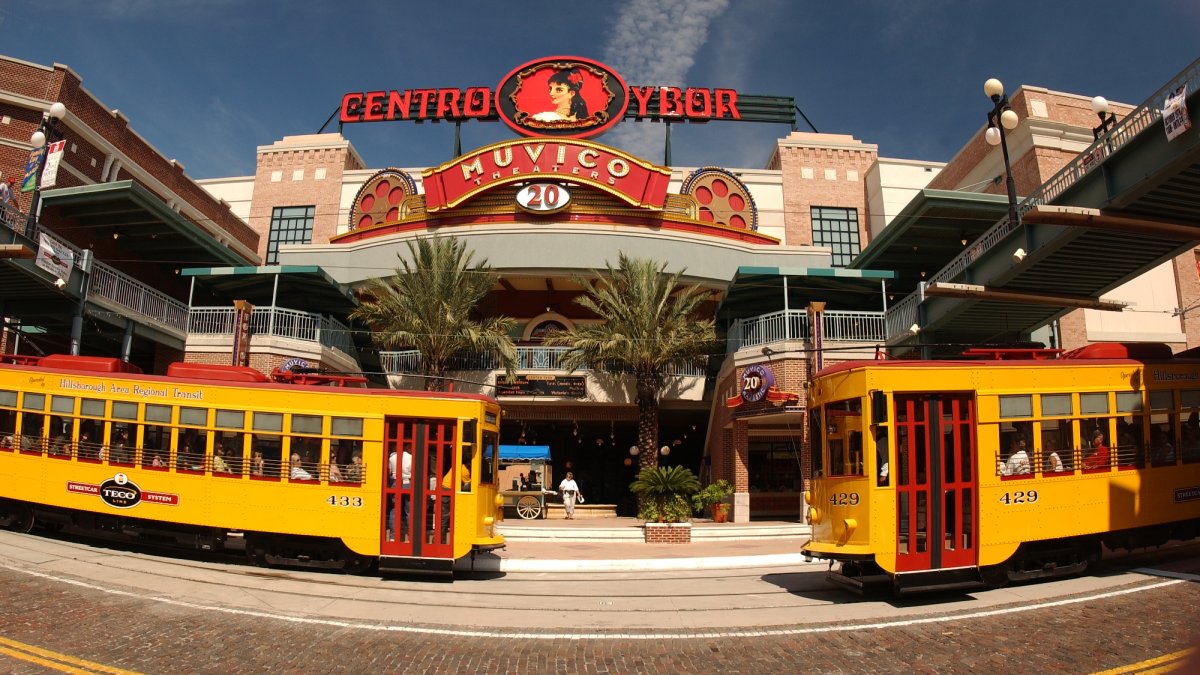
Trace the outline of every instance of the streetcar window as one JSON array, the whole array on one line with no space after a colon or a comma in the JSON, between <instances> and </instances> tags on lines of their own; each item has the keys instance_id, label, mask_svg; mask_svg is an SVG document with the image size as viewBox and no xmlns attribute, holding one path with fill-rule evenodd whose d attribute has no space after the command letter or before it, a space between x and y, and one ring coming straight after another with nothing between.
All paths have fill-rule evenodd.
<instances>
[{"instance_id":1,"label":"streetcar window","mask_svg":"<svg viewBox=\"0 0 1200 675\"><path fill-rule=\"evenodd\" d=\"M495 484L497 458L498 456L497 450L498 442L497 435L493 432L484 432L483 437L482 454L480 480L480 484Z\"/></svg>"},{"instance_id":2,"label":"streetcar window","mask_svg":"<svg viewBox=\"0 0 1200 675\"><path fill-rule=\"evenodd\" d=\"M1070 416L1072 412L1071 394L1048 394L1040 396L1041 402L1041 411L1043 416Z\"/></svg>"},{"instance_id":3,"label":"streetcar window","mask_svg":"<svg viewBox=\"0 0 1200 675\"><path fill-rule=\"evenodd\" d=\"M283 429L283 415L279 413L254 412L252 420L252 429L256 431L268 431L281 432Z\"/></svg>"},{"instance_id":4,"label":"streetcar window","mask_svg":"<svg viewBox=\"0 0 1200 675\"><path fill-rule=\"evenodd\" d=\"M336 436L363 437L363 420L358 418L333 417L331 420L331 435Z\"/></svg>"},{"instance_id":5,"label":"streetcar window","mask_svg":"<svg viewBox=\"0 0 1200 675\"><path fill-rule=\"evenodd\" d=\"M179 407L179 422L181 425L200 426L207 426L208 422L208 409L204 408L184 407ZM240 429L242 425L240 419L237 425Z\"/></svg>"},{"instance_id":6,"label":"streetcar window","mask_svg":"<svg viewBox=\"0 0 1200 675\"><path fill-rule=\"evenodd\" d=\"M104 400L83 398L80 402L80 415L84 418L80 420L76 455L79 459L91 461L100 461L100 451L103 446L103 431L106 408Z\"/></svg>"},{"instance_id":7,"label":"streetcar window","mask_svg":"<svg viewBox=\"0 0 1200 675\"><path fill-rule=\"evenodd\" d=\"M889 438L888 429L885 427L880 427L875 430L875 435L878 475L877 485L882 487L889 485L891 468L889 460L889 450L888 446Z\"/></svg>"},{"instance_id":8,"label":"streetcar window","mask_svg":"<svg viewBox=\"0 0 1200 675\"><path fill-rule=\"evenodd\" d=\"M208 430L187 429L181 432L178 443L176 465L177 471L198 473L204 471L204 463L208 442Z\"/></svg>"},{"instance_id":9,"label":"streetcar window","mask_svg":"<svg viewBox=\"0 0 1200 675\"><path fill-rule=\"evenodd\" d=\"M220 428L233 429L243 429L245 426L245 413L242 411L226 410L216 410L215 426Z\"/></svg>"},{"instance_id":10,"label":"streetcar window","mask_svg":"<svg viewBox=\"0 0 1200 675\"><path fill-rule=\"evenodd\" d=\"M318 435L322 433L322 426L323 418L319 416L303 415L293 415L291 421L291 429L293 433L302 434L314 434Z\"/></svg>"},{"instance_id":11,"label":"streetcar window","mask_svg":"<svg viewBox=\"0 0 1200 675\"><path fill-rule=\"evenodd\" d=\"M1141 392L1116 392L1116 412L1142 412L1144 408ZM1170 396L1170 392L1154 392L1157 393L1166 393L1168 396L1168 409L1170 406L1169 402ZM1152 406L1156 397L1152 392L1151 397Z\"/></svg>"},{"instance_id":12,"label":"streetcar window","mask_svg":"<svg viewBox=\"0 0 1200 675\"><path fill-rule=\"evenodd\" d=\"M1174 399L1172 391L1153 391L1149 393L1149 398L1151 410L1159 411L1160 410L1171 410L1174 406Z\"/></svg>"},{"instance_id":13,"label":"streetcar window","mask_svg":"<svg viewBox=\"0 0 1200 675\"><path fill-rule=\"evenodd\" d=\"M1083 414L1105 414L1109 413L1109 402L1107 393L1084 393L1080 395L1080 412Z\"/></svg>"},{"instance_id":14,"label":"streetcar window","mask_svg":"<svg viewBox=\"0 0 1200 675\"><path fill-rule=\"evenodd\" d=\"M31 411L44 411L46 404L46 396L42 394L25 393L22 398L21 432L19 445L22 452L28 452L36 454L40 454L44 446L43 432L46 421L46 416L40 412Z\"/></svg>"},{"instance_id":15,"label":"streetcar window","mask_svg":"<svg viewBox=\"0 0 1200 675\"><path fill-rule=\"evenodd\" d=\"M138 416L137 404L125 402L113 402L112 415L115 418L129 420L136 420Z\"/></svg>"},{"instance_id":16,"label":"streetcar window","mask_svg":"<svg viewBox=\"0 0 1200 675\"><path fill-rule=\"evenodd\" d=\"M51 411L61 413L70 414L74 414L75 410L75 399L72 397L58 396L51 396Z\"/></svg>"},{"instance_id":17,"label":"streetcar window","mask_svg":"<svg viewBox=\"0 0 1200 675\"><path fill-rule=\"evenodd\" d=\"M823 476L823 426L822 421L824 414L824 408L819 408L810 415L810 423L809 436L811 465L812 477L819 478Z\"/></svg>"},{"instance_id":18,"label":"streetcar window","mask_svg":"<svg viewBox=\"0 0 1200 675\"><path fill-rule=\"evenodd\" d=\"M15 408L17 404L17 395L16 391L0 390L0 451L11 451L15 445L16 423L17 416L14 410L2 408Z\"/></svg>"},{"instance_id":19,"label":"streetcar window","mask_svg":"<svg viewBox=\"0 0 1200 675\"><path fill-rule=\"evenodd\" d=\"M252 442L252 454L251 465L252 475L260 475L259 468L261 464L261 476L265 478L279 479L281 468L285 465L282 461L282 436L267 434L254 434Z\"/></svg>"},{"instance_id":20,"label":"streetcar window","mask_svg":"<svg viewBox=\"0 0 1200 675\"><path fill-rule=\"evenodd\" d=\"M1015 418L1032 417L1032 395L1017 395L1015 396L1000 396L1000 418Z\"/></svg>"},{"instance_id":21,"label":"streetcar window","mask_svg":"<svg viewBox=\"0 0 1200 675\"><path fill-rule=\"evenodd\" d=\"M1042 467L1042 471L1047 474L1070 473L1074 471L1074 454L1071 450L1073 446L1072 426L1069 420L1046 420L1041 423L1041 461L1036 463Z\"/></svg>"}]
</instances>

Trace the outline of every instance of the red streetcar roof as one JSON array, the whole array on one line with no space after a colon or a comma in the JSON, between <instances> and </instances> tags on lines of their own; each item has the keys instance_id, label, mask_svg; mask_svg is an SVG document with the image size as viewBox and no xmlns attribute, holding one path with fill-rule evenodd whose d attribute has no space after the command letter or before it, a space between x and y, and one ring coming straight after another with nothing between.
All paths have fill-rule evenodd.
<instances>
[{"instance_id":1,"label":"red streetcar roof","mask_svg":"<svg viewBox=\"0 0 1200 675\"><path fill-rule=\"evenodd\" d=\"M168 366L167 377L173 377L206 380L213 380L229 382L271 382L270 378L257 370L246 366L221 365L179 362L174 362Z\"/></svg>"}]
</instances>

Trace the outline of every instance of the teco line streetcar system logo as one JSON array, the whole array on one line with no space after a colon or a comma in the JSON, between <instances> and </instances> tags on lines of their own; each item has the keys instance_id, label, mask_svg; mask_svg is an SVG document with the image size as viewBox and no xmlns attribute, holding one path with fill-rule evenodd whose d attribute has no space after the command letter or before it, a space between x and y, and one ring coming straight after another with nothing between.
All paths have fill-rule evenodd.
<instances>
[{"instance_id":1,"label":"teco line streetcar system logo","mask_svg":"<svg viewBox=\"0 0 1200 675\"><path fill-rule=\"evenodd\" d=\"M143 491L123 473L117 473L111 478L104 481L100 485L69 481L65 484L67 491L72 493L97 496L106 504L115 508L126 509L131 508L142 502L170 505L178 505L179 498L178 494Z\"/></svg>"},{"instance_id":2,"label":"teco line streetcar system logo","mask_svg":"<svg viewBox=\"0 0 1200 675\"><path fill-rule=\"evenodd\" d=\"M660 86L628 86L616 71L597 61L575 56L555 56L531 61L512 70L493 91L489 87L396 89L346 93L342 99L339 116L340 124L399 120L428 121L502 120L521 135L587 139L608 130L625 117L640 120L703 122L721 120L795 124L795 106L793 98L744 95L732 89Z\"/></svg>"}]
</instances>

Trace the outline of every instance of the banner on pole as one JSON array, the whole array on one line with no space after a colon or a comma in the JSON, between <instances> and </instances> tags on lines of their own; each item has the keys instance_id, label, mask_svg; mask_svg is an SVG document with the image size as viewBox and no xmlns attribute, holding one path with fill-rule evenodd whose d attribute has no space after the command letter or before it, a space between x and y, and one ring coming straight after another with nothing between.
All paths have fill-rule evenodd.
<instances>
[{"instance_id":1,"label":"banner on pole","mask_svg":"<svg viewBox=\"0 0 1200 675\"><path fill-rule=\"evenodd\" d=\"M44 233L39 233L39 246L35 261L35 265L64 281L70 278L71 270L74 260L74 252L62 243L48 236Z\"/></svg>"},{"instance_id":2,"label":"banner on pole","mask_svg":"<svg viewBox=\"0 0 1200 675\"><path fill-rule=\"evenodd\" d=\"M42 157L46 150L45 146L31 150L29 156L20 188L21 192L30 192L34 190L36 179L37 169Z\"/></svg>"},{"instance_id":3,"label":"banner on pole","mask_svg":"<svg viewBox=\"0 0 1200 675\"><path fill-rule=\"evenodd\" d=\"M1167 96L1162 113L1165 131L1168 141L1173 140L1191 128L1191 123L1186 105L1187 85L1184 84Z\"/></svg>"},{"instance_id":4,"label":"banner on pole","mask_svg":"<svg viewBox=\"0 0 1200 675\"><path fill-rule=\"evenodd\" d=\"M53 187L56 183L56 178L59 165L64 154L65 144L65 140L53 143L48 146L49 151L42 174L40 185L42 189Z\"/></svg>"}]
</instances>

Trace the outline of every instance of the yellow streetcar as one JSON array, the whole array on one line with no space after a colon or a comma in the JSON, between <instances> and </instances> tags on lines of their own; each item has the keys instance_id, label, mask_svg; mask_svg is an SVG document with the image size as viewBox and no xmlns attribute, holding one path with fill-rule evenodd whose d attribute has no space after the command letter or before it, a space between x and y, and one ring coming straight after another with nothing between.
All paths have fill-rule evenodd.
<instances>
[{"instance_id":1,"label":"yellow streetcar","mask_svg":"<svg viewBox=\"0 0 1200 675\"><path fill-rule=\"evenodd\" d=\"M1115 549L1160 545L1170 540L1195 538L1200 526L1200 353L1194 350L1173 356L1167 345L1103 343L1062 354L1055 350L993 350L968 353L975 361L849 361L822 370L811 380L809 432L813 477L807 497L812 538L802 549L807 555L831 561L830 579L857 588L890 583L898 592L985 584L1080 573L1099 557L1102 545Z\"/></svg>"},{"instance_id":2,"label":"yellow streetcar","mask_svg":"<svg viewBox=\"0 0 1200 675\"><path fill-rule=\"evenodd\" d=\"M363 378L276 372L273 379L247 367L173 363L165 376L150 376L117 359L73 356L21 357L8 355L0 363L0 525L26 532L37 526L92 529L145 540L173 542L211 550L244 548L255 563L364 572L378 563L379 570L450 573L457 559L504 545L496 531L499 407L493 399L480 395L367 389Z\"/></svg>"}]
</instances>

